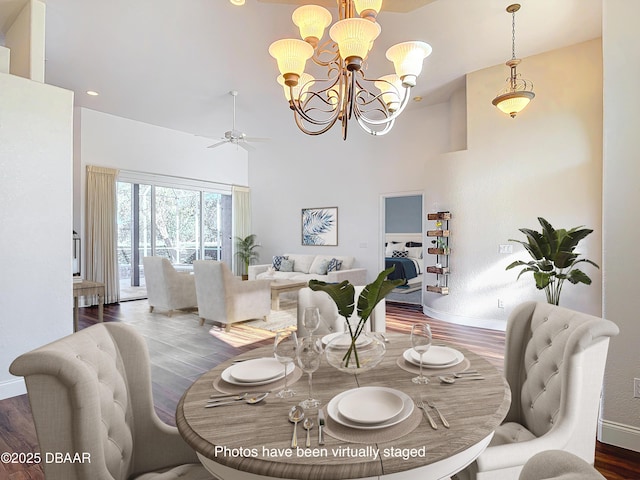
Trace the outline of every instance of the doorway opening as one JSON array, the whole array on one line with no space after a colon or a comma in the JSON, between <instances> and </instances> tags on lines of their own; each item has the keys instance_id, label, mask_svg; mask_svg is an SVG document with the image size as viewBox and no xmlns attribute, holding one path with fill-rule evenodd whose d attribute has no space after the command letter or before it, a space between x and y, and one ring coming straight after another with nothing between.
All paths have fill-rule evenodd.
<instances>
[{"instance_id":1,"label":"doorway opening","mask_svg":"<svg viewBox=\"0 0 640 480\"><path fill-rule=\"evenodd\" d=\"M388 278L399 278L405 281L404 285L397 288L385 298L392 302L422 305L422 293L424 262L423 237L423 194L419 192L406 192L383 195L382 199L383 223L383 262L385 269L393 265L396 269Z\"/></svg>"}]
</instances>

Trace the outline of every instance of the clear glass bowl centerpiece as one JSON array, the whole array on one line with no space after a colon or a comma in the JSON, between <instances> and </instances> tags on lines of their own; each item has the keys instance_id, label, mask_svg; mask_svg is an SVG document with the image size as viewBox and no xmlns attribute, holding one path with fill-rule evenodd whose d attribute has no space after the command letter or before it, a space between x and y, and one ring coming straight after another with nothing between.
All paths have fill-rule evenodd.
<instances>
[{"instance_id":1,"label":"clear glass bowl centerpiece","mask_svg":"<svg viewBox=\"0 0 640 480\"><path fill-rule=\"evenodd\" d=\"M357 374L370 370L375 367L382 361L386 351L386 347L382 338L374 332L361 332L356 338L352 338L351 333L345 324L345 331L341 334L334 337L325 347L325 353L327 361L330 365L339 370L344 372Z\"/></svg>"},{"instance_id":2,"label":"clear glass bowl centerpiece","mask_svg":"<svg viewBox=\"0 0 640 480\"><path fill-rule=\"evenodd\" d=\"M367 329L366 325L377 304L396 287L404 283L403 279L388 280L387 276L394 271L395 265L379 273L375 281L363 287L357 287L361 290L356 302L356 288L346 280L340 283L328 283L316 280L309 280L309 289L316 291L322 291L328 294L336 305L338 315L344 318L345 322L344 332L331 339L327 344L325 350L327 360L330 365L342 371L352 373L359 373L367 371L377 366L383 359L386 349L384 339L378 334Z\"/></svg>"}]
</instances>

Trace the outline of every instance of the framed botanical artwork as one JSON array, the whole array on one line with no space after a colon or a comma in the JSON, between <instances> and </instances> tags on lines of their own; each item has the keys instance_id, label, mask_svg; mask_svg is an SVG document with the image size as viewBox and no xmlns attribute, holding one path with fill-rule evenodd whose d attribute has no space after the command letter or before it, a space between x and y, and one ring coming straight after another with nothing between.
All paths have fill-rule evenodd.
<instances>
[{"instance_id":1,"label":"framed botanical artwork","mask_svg":"<svg viewBox=\"0 0 640 480\"><path fill-rule=\"evenodd\" d=\"M327 207L325 208L308 208L302 209L302 245L307 245L338 246L338 207Z\"/></svg>"}]
</instances>

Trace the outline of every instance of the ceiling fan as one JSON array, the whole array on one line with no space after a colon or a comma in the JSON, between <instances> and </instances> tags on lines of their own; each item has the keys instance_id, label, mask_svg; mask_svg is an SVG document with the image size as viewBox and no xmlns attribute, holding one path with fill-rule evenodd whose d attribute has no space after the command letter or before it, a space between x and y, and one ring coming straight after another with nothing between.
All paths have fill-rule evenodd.
<instances>
[{"instance_id":1,"label":"ceiling fan","mask_svg":"<svg viewBox=\"0 0 640 480\"><path fill-rule=\"evenodd\" d=\"M220 139L220 141L207 147L208 148L215 148L228 143L234 144L248 151L256 150L249 142L266 142L270 140L266 138L247 137L245 133L236 129L236 98L239 92L233 90L228 93L233 97L233 124L232 129L224 133L224 137Z\"/></svg>"}]
</instances>

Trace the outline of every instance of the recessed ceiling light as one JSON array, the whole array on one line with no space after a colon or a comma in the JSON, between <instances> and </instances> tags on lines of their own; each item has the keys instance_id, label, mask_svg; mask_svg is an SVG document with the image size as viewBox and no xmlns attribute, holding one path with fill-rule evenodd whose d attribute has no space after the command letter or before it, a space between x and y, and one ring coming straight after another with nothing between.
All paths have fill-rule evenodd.
<instances>
[{"instance_id":1,"label":"recessed ceiling light","mask_svg":"<svg viewBox=\"0 0 640 480\"><path fill-rule=\"evenodd\" d=\"M87 92L86 90L86 94L92 96L97 96L100 94L97 92L92 90L88 90Z\"/></svg>"},{"instance_id":2,"label":"recessed ceiling light","mask_svg":"<svg viewBox=\"0 0 640 480\"><path fill-rule=\"evenodd\" d=\"M419 102L423 100L423 97L421 96L416 96L412 98L414 102Z\"/></svg>"},{"instance_id":3,"label":"recessed ceiling light","mask_svg":"<svg viewBox=\"0 0 640 480\"><path fill-rule=\"evenodd\" d=\"M240 6L245 4L245 0L230 0L230 3L237 6Z\"/></svg>"}]
</instances>

